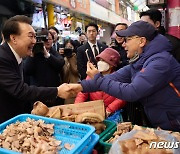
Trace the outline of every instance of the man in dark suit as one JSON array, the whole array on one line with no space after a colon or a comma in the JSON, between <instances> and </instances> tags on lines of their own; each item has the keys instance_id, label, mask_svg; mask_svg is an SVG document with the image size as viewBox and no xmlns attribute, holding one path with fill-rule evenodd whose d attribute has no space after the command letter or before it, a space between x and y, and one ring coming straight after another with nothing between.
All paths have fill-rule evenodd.
<instances>
[{"instance_id":1,"label":"man in dark suit","mask_svg":"<svg viewBox=\"0 0 180 154\"><path fill-rule=\"evenodd\" d=\"M17 115L25 112L24 109L25 105L30 101L35 101L39 100L40 101L51 100L56 99L57 95L59 97L65 98L69 95L67 92L67 88L62 85L58 87L43 87L29 86L23 82L22 62L22 58L32 55L32 49L36 42L36 38L34 29L31 25L31 21L28 17L21 15L17 15L7 20L3 28L2 32L4 36L5 42L0 47L0 123L5 121ZM47 56L49 55L44 55Z\"/></svg>"},{"instance_id":2,"label":"man in dark suit","mask_svg":"<svg viewBox=\"0 0 180 154\"><path fill-rule=\"evenodd\" d=\"M96 61L95 57L104 50L104 49L108 47L104 44L97 42L96 38L98 33L98 27L97 25L93 23L89 23L85 28L86 33L88 40L89 41L78 48L77 49L77 65L78 71L81 76L81 80L86 78L87 62L90 61L96 65Z\"/></svg>"},{"instance_id":3,"label":"man in dark suit","mask_svg":"<svg viewBox=\"0 0 180 154\"><path fill-rule=\"evenodd\" d=\"M44 39L44 43L43 43L45 48L40 53L39 48L33 48L33 55L26 58L26 59L23 66L24 70L24 74L31 77L31 79L29 85L35 85L39 87L43 87L41 86L48 87L56 87L62 84L62 80L60 76L60 71L61 71L63 67L65 62L63 57L56 51L52 48L53 40L54 36L50 31L46 31L45 34L46 35L47 35L46 39ZM58 99L48 102L50 101L44 101L43 103L47 105L49 107L57 105L62 105L64 104L64 100L57 98ZM49 52L49 57L45 57L44 55L47 55Z\"/></svg>"}]
</instances>

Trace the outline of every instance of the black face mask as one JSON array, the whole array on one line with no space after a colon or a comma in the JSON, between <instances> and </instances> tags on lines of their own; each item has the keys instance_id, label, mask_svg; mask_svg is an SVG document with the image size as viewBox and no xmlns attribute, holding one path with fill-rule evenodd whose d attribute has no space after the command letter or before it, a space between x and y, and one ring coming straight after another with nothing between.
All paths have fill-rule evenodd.
<instances>
[{"instance_id":1,"label":"black face mask","mask_svg":"<svg viewBox=\"0 0 180 154\"><path fill-rule=\"evenodd\" d=\"M65 48L64 51L64 56L67 57L71 57L72 55L73 49L69 48Z\"/></svg>"}]
</instances>

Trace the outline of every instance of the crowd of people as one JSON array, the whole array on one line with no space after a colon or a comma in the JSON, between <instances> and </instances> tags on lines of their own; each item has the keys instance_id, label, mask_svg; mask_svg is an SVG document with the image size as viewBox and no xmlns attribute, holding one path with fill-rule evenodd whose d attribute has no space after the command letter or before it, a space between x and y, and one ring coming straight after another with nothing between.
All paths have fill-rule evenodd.
<instances>
[{"instance_id":1,"label":"crowd of people","mask_svg":"<svg viewBox=\"0 0 180 154\"><path fill-rule=\"evenodd\" d=\"M112 41L109 46L97 40L98 30L97 24L93 23L89 23L85 28L85 33L79 34L79 40L74 41L70 39L65 40L63 45L58 43L58 39L59 31L54 27L49 27L48 30L44 30L37 36L35 31L31 25L31 20L27 17L23 15L17 15L9 19L5 22L2 30L3 40L0 46L0 123L1 123L19 114L23 113L30 112L35 101L41 101L49 107L51 106L75 103L80 103L91 100L103 100L104 102L107 117L113 115L113 113L123 108L126 116L132 113L127 112L128 104L135 102L142 104L144 116L147 116L147 122L153 127L160 127L164 129L180 131L180 69L179 59L180 51L180 39L162 32L161 20L162 16L160 11L156 10L149 10L140 14L140 20L131 24L129 27L126 23L119 23L115 25L114 32L111 39ZM141 118L142 114L133 114L134 117Z\"/></svg>"}]
</instances>

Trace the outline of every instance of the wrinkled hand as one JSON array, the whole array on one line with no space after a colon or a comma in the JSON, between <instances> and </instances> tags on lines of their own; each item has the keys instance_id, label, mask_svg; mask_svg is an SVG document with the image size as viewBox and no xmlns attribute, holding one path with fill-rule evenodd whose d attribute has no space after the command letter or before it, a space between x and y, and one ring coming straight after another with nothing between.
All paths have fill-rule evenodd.
<instances>
[{"instance_id":1,"label":"wrinkled hand","mask_svg":"<svg viewBox=\"0 0 180 154\"><path fill-rule=\"evenodd\" d=\"M86 73L89 77L93 79L96 74L100 72L98 70L91 62L87 62L87 69Z\"/></svg>"}]
</instances>

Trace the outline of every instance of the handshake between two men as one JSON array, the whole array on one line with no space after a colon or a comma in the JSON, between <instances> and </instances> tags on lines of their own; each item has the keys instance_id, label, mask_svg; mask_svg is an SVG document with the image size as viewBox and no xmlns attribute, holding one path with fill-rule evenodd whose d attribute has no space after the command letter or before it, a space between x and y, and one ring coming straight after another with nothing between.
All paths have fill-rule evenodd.
<instances>
[{"instance_id":1,"label":"handshake between two men","mask_svg":"<svg viewBox=\"0 0 180 154\"><path fill-rule=\"evenodd\" d=\"M58 90L58 97L60 97L66 99L74 97L78 94L78 92L82 91L83 89L81 85L82 84L69 84L65 83L61 85L57 88Z\"/></svg>"},{"instance_id":2,"label":"handshake between two men","mask_svg":"<svg viewBox=\"0 0 180 154\"><path fill-rule=\"evenodd\" d=\"M81 91L83 90L83 86L82 88L81 84L75 84L77 83L73 84L73 83L70 84L65 83L61 85L58 88L58 97L60 97L66 99L74 97ZM98 69L90 62L88 62L87 65L87 69L86 73L92 80L96 74L99 73Z\"/></svg>"}]
</instances>

